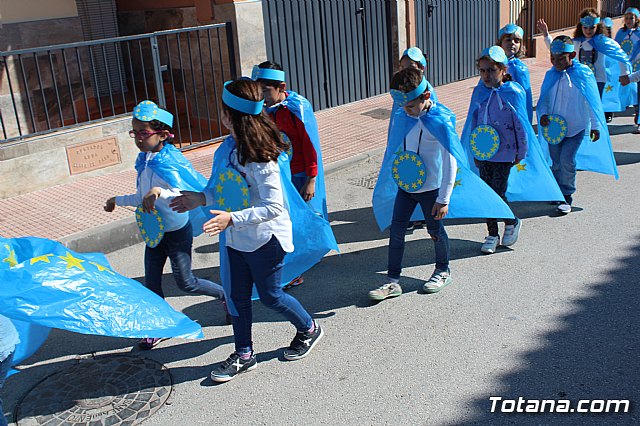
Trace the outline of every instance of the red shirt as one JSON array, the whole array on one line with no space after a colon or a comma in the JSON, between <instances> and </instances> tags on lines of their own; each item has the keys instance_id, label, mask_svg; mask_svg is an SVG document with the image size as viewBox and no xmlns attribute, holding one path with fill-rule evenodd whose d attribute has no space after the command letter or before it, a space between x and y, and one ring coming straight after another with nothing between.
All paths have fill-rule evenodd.
<instances>
[{"instance_id":1,"label":"red shirt","mask_svg":"<svg viewBox=\"0 0 640 426\"><path fill-rule=\"evenodd\" d=\"M293 150L293 158L291 159L290 166L292 175L304 172L308 177L313 177L317 176L317 153L307 133L303 122L298 119L287 107L281 105L272 116L276 125L281 132L285 133L291 142Z\"/></svg>"}]
</instances>

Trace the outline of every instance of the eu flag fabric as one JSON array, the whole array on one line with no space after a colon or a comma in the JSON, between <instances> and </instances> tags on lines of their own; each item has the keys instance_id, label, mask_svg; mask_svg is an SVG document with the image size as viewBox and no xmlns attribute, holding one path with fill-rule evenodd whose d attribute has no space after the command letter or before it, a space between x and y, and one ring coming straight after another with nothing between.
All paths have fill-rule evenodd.
<instances>
[{"instance_id":1,"label":"eu flag fabric","mask_svg":"<svg viewBox=\"0 0 640 426\"><path fill-rule=\"evenodd\" d=\"M571 66L563 71L559 71L555 68L551 68L546 74L542 86L537 110L543 105L552 103L552 91L565 72L572 84L579 89L582 95L588 100L588 104L598 121L600 130L600 137L596 142L590 140L590 127L585 130L585 137L578 150L576 161L576 169L612 175L618 180L619 177L611 142L610 136L604 114L596 81L593 73L590 68L574 60ZM546 158L550 164L548 144L543 139L542 132L539 132L539 139ZM551 110L554 105L549 105Z\"/></svg>"},{"instance_id":2,"label":"eu flag fabric","mask_svg":"<svg viewBox=\"0 0 640 426\"><path fill-rule=\"evenodd\" d=\"M302 198L291 181L291 175L288 155L283 152L278 159L285 206L288 211L292 223L294 251L285 255L282 277L283 282L287 283L308 270L322 259L331 250L338 251L338 246L328 221L322 216L316 213ZM237 311L230 296L231 286L230 267L228 257L225 232L219 234L220 258L220 274L223 287L226 295L227 306L231 315L237 315ZM237 144L232 136L228 136L215 153L213 163L211 177L217 176L219 170L227 167L231 153ZM211 217L210 211L212 207L201 207L204 216ZM254 288L253 299L259 298ZM214 185L214 179L210 179L208 186Z\"/></svg>"},{"instance_id":3,"label":"eu flag fabric","mask_svg":"<svg viewBox=\"0 0 640 426\"><path fill-rule=\"evenodd\" d=\"M481 80L474 90L461 140L469 161L470 169L479 174L474 162L470 144L470 136L473 130L472 125L474 114L483 113L478 111L481 104L488 100L490 96L498 96L505 106L514 111L527 133L528 145L527 157L518 164L512 167L509 177L506 196L509 201L563 201L564 197L545 158L537 136L529 120L526 105L526 93L518 83L512 82L505 82L499 88L493 89L487 87Z\"/></svg>"},{"instance_id":4,"label":"eu flag fabric","mask_svg":"<svg viewBox=\"0 0 640 426\"><path fill-rule=\"evenodd\" d=\"M470 170L468 162L455 129L455 114L444 105L436 103L432 105L428 112L419 118L407 115L403 109L399 108L393 118L393 123L389 133L389 139L372 199L374 214L379 227L383 231L391 225L393 208L398 189L392 175L392 169L395 156L402 150L404 138L420 119L429 132L455 157L458 167L453 191L450 200L448 218L514 218L513 214L507 205L489 186ZM418 205L411 218L413 220L425 219L421 210Z\"/></svg>"},{"instance_id":5,"label":"eu flag fabric","mask_svg":"<svg viewBox=\"0 0 640 426\"><path fill-rule=\"evenodd\" d=\"M203 334L200 326L181 313L174 310L167 302L138 282L113 271L105 256L99 253L76 253L58 242L42 238L26 237L8 239L0 237L0 313L14 321L20 333L21 343L17 350L17 362L32 354L43 341L50 327L79 333L130 338L163 337L202 338Z\"/></svg>"}]
</instances>

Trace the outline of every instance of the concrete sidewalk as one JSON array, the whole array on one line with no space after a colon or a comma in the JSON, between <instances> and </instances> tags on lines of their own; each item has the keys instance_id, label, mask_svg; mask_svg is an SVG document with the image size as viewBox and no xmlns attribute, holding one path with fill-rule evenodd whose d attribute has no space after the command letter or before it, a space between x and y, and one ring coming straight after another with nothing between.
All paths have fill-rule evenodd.
<instances>
[{"instance_id":1,"label":"concrete sidewalk","mask_svg":"<svg viewBox=\"0 0 640 426\"><path fill-rule=\"evenodd\" d=\"M132 163L130 171L89 178L68 184L60 185L23 195L0 200L0 235L6 237L35 236L58 240L77 251L91 251L110 252L141 241L133 216L133 209L120 207L110 214L103 210L104 201L110 196L135 192L135 173ZM317 116L325 166L327 174L384 149L391 104L391 98L386 94L342 106L318 112ZM464 124L472 91L479 80L475 77L435 88L439 99L456 113L459 127ZM186 154L196 169L205 176L209 177L215 146ZM545 61L529 61L532 88L536 99L544 76L550 65Z\"/></svg>"}]
</instances>

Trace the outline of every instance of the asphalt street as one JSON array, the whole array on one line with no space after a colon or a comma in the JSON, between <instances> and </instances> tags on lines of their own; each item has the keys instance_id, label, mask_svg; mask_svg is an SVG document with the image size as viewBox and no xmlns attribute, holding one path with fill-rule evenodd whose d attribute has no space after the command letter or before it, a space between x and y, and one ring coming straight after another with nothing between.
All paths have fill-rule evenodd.
<instances>
[{"instance_id":1,"label":"asphalt street","mask_svg":"<svg viewBox=\"0 0 640 426\"><path fill-rule=\"evenodd\" d=\"M167 265L164 286L170 304L202 324L206 338L195 341L173 339L144 354L132 348L136 341L55 331L23 372L9 379L4 391L6 410L12 409L25 392L48 374L73 364L77 354L134 353L154 359L169 367L176 385L168 403L145 423L150 425L203 424L239 425L312 424L436 424L640 424L640 308L640 228L638 224L640 169L640 135L631 135L630 117L620 117L610 125L621 178L579 172L573 213L559 218L548 203L516 203L513 209L524 222L517 245L488 256L479 252L487 229L481 221L447 221L454 283L436 295L424 295L420 289L433 270L434 248L424 229L407 237L402 280L403 296L375 304L369 301L366 293L382 283L386 269L388 233L378 230L371 208L372 189L383 155L378 154L327 176L330 219L342 253L332 253L304 275L305 283L291 291L324 327L325 337L310 356L297 362L286 362L281 354L294 335L293 327L255 301L254 308L254 342L259 368L220 386L208 379L211 365L226 358L233 350L232 327L225 325L221 304L205 296L185 295L176 288ZM491 413L491 396L532 400L630 399L630 413L571 414ZM219 278L217 239L202 236L195 239L194 266L197 276ZM143 244L139 244L107 255L115 271L140 280L143 276Z\"/></svg>"}]
</instances>

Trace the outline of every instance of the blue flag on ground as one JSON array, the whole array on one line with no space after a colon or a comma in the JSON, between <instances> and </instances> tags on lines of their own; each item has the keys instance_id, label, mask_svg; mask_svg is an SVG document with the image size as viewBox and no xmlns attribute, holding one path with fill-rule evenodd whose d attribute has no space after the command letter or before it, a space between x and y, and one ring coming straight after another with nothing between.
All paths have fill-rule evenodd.
<instances>
[{"instance_id":1,"label":"blue flag on ground","mask_svg":"<svg viewBox=\"0 0 640 426\"><path fill-rule=\"evenodd\" d=\"M450 200L448 218L514 218L513 214L508 206L490 187L469 169L469 165L455 128L455 114L445 106L441 104L433 104L429 111L419 118L409 116L402 108L398 109L394 117L389 139L376 186L373 193L373 208L375 217L380 229L384 231L391 224L393 208L398 189L392 175L392 165L396 154L403 149L404 138L420 119L428 130L455 158L457 162L457 171L455 184ZM418 204L410 220L420 220L424 219L423 213Z\"/></svg>"},{"instance_id":2,"label":"blue flag on ground","mask_svg":"<svg viewBox=\"0 0 640 426\"><path fill-rule=\"evenodd\" d=\"M104 255L99 253L77 253L54 241L42 238L26 237L9 239L0 237L0 313L13 321L20 333L21 342L16 351L17 355L13 365L34 353L43 342L50 328L57 328L78 333L130 338L163 337L202 338L203 334L200 326L181 313L174 310L167 302L138 282L123 276L113 271Z\"/></svg>"},{"instance_id":3,"label":"blue flag on ground","mask_svg":"<svg viewBox=\"0 0 640 426\"><path fill-rule=\"evenodd\" d=\"M291 181L291 175L288 157L286 153L281 153L278 159L285 206L288 212L292 223L294 251L285 255L282 277L283 283L287 283L299 276L321 260L331 250L339 251L338 246L328 221L314 211L302 198ZM233 316L238 314L230 296L231 284L230 266L227 252L225 231L219 235L220 269L221 280L225 291L228 310ZM214 157L211 176L216 177L219 171L226 167L231 153L237 144L232 136L228 136L216 151ZM211 218L210 207L199 207L205 217ZM215 181L212 177L207 185L214 185ZM253 298L257 300L258 296L254 287ZM197 224L201 228L204 222Z\"/></svg>"},{"instance_id":4,"label":"blue flag on ground","mask_svg":"<svg viewBox=\"0 0 640 426\"><path fill-rule=\"evenodd\" d=\"M461 140L463 146L466 152L470 167L475 173L480 174L473 160L470 143L472 129L473 118L478 112L480 105L487 101L493 92L493 96L499 96L500 100L515 112L527 134L528 149L527 156L519 164L512 167L509 177L506 196L509 201L563 201L564 197L545 158L536 134L529 121L527 113L525 92L519 84L514 82L506 82L496 89L490 89L481 80L474 90Z\"/></svg>"}]
</instances>

